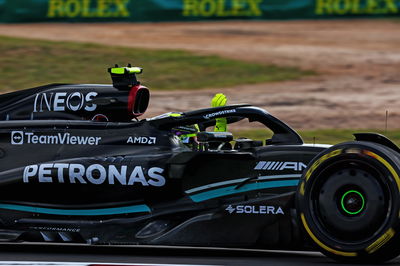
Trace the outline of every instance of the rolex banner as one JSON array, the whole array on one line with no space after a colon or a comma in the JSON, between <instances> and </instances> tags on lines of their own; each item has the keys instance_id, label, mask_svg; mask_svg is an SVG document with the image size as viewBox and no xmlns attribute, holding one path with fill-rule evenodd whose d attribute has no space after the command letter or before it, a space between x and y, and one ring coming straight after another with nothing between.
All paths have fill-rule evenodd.
<instances>
[{"instance_id":1,"label":"rolex banner","mask_svg":"<svg viewBox=\"0 0 400 266\"><path fill-rule=\"evenodd\" d=\"M0 0L0 22L100 22L123 21L127 22L162 21L184 21L207 20L234 19L307 19L378 16L400 16L400 0Z\"/></svg>"}]
</instances>

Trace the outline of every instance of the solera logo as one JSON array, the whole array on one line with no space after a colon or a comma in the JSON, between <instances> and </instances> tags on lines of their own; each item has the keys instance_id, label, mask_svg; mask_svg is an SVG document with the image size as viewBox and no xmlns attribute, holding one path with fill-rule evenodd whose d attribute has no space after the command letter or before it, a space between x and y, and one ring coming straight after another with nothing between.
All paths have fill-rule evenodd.
<instances>
[{"instance_id":1,"label":"solera logo","mask_svg":"<svg viewBox=\"0 0 400 266\"><path fill-rule=\"evenodd\" d=\"M229 205L225 210L229 212L229 214L264 214L277 215L279 214L284 215L284 213L283 209L279 206L267 206L263 205L259 206L249 205L239 205L235 206Z\"/></svg>"},{"instance_id":2,"label":"solera logo","mask_svg":"<svg viewBox=\"0 0 400 266\"><path fill-rule=\"evenodd\" d=\"M99 94L96 92L90 92L85 95L80 92L74 92L70 93L64 92L57 92L55 93L37 93L34 102L34 107L33 112L56 111L54 112L67 111L78 111L83 109L86 111L93 111L97 109L97 105L90 102Z\"/></svg>"},{"instance_id":3,"label":"solera logo","mask_svg":"<svg viewBox=\"0 0 400 266\"><path fill-rule=\"evenodd\" d=\"M11 144L14 145L22 145L24 141L24 132L20 131L12 131L11 138Z\"/></svg>"}]
</instances>

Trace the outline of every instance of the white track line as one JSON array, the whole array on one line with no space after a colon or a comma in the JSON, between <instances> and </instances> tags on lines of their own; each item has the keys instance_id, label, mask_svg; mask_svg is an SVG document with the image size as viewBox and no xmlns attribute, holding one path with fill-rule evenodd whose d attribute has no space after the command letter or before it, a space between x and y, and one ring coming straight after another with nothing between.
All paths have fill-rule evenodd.
<instances>
[{"instance_id":1,"label":"white track line","mask_svg":"<svg viewBox=\"0 0 400 266\"><path fill-rule=\"evenodd\" d=\"M156 264L152 263L152 264L136 262L132 263L109 263L87 262L48 262L28 261L0 261L0 265L3 266L16 266L20 265L41 266L56 266L60 265L71 266L88 266L95 265L120 266L218 266L216 265L207 265L203 264L199 265L187 264Z\"/></svg>"}]
</instances>

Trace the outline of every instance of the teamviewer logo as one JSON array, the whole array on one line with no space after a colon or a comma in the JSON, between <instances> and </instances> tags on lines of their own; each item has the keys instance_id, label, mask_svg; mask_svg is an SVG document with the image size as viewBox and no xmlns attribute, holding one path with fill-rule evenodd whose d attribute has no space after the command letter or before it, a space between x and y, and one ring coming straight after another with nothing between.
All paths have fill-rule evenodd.
<instances>
[{"instance_id":1,"label":"teamviewer logo","mask_svg":"<svg viewBox=\"0 0 400 266\"><path fill-rule=\"evenodd\" d=\"M11 136L11 144L14 145L22 145L24 141L24 133L21 131L12 131Z\"/></svg>"}]
</instances>

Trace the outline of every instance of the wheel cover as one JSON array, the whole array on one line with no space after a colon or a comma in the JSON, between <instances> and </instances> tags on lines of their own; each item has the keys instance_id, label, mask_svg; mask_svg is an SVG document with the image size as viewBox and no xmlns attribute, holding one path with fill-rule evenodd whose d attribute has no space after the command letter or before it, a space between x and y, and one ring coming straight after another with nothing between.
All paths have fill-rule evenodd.
<instances>
[{"instance_id":1,"label":"wheel cover","mask_svg":"<svg viewBox=\"0 0 400 266\"><path fill-rule=\"evenodd\" d=\"M386 223L387 215L384 215L390 210L390 191L382 180L386 179L372 166L359 161L352 161L346 160L336 163L319 174L316 182L313 186L310 204L312 219L315 223L319 231L323 234L325 239L332 240L337 243L356 245L365 243L371 240L374 236L374 232L380 231Z\"/></svg>"},{"instance_id":2,"label":"wheel cover","mask_svg":"<svg viewBox=\"0 0 400 266\"><path fill-rule=\"evenodd\" d=\"M347 214L350 215L355 215L359 214L364 210L365 204L365 198L362 193L356 190L349 190L343 194L340 201L342 210Z\"/></svg>"}]
</instances>

